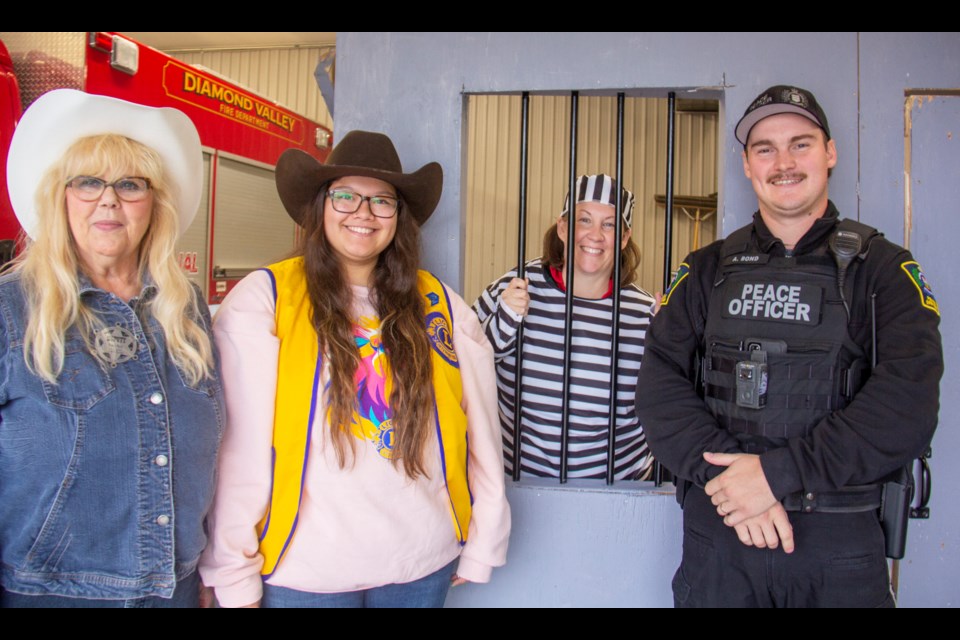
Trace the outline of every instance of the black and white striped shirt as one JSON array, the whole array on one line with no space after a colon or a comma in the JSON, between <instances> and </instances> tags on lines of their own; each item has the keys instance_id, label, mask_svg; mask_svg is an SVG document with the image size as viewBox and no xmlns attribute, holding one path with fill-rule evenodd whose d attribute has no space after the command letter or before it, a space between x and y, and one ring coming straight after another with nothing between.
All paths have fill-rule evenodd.
<instances>
[{"instance_id":1,"label":"black and white striped shirt","mask_svg":"<svg viewBox=\"0 0 960 640\"><path fill-rule=\"evenodd\" d=\"M522 435L521 448L522 472L530 476L559 477L562 400L565 294L539 258L527 264L530 304L524 323L522 389ZM612 297L596 300L575 298L573 313L568 449L568 478L604 478L606 470L611 364ZM620 480L641 478L653 461L635 411L635 390L644 347L645 332L652 317L653 297L634 285L621 289L620 336L618 366L615 477ZM500 295L517 273L515 269L490 285L473 305L495 350L500 415L507 471L513 471L513 426L516 335L520 319L506 304L500 304Z\"/></svg>"}]
</instances>

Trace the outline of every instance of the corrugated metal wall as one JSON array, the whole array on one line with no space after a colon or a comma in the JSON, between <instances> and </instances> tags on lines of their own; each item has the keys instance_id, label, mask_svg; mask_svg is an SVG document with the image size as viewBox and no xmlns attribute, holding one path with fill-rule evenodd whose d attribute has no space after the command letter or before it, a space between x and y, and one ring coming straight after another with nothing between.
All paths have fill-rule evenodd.
<instances>
[{"instance_id":1,"label":"corrugated metal wall","mask_svg":"<svg viewBox=\"0 0 960 640\"><path fill-rule=\"evenodd\" d=\"M214 267L232 271L235 278L241 272L265 266L288 256L294 247L296 226L291 218L287 216L274 185L274 171L251 162L228 158L221 155L216 175L217 187L217 210L213 238L213 255L217 261Z\"/></svg>"},{"instance_id":2,"label":"corrugated metal wall","mask_svg":"<svg viewBox=\"0 0 960 640\"><path fill-rule=\"evenodd\" d=\"M167 53L187 63L208 68L243 86L331 129L333 122L315 81L314 73L321 56L328 51L330 47L299 47L240 50L212 50L195 52L171 51Z\"/></svg>"},{"instance_id":3,"label":"corrugated metal wall","mask_svg":"<svg viewBox=\"0 0 960 640\"><path fill-rule=\"evenodd\" d=\"M466 219L464 297L471 302L487 284L516 265L518 231L520 119L520 97L516 95L471 95L468 99L468 143L466 169ZM667 100L651 98L627 98L625 108L624 182L636 195L633 234L643 257L638 283L650 292L663 289L663 254L664 207L655 203L654 196L665 191ZM558 218L566 191L569 138L569 96L530 96L530 126L527 259L540 255L543 232ZM675 195L705 196L717 192L717 112L689 113L677 113L675 164ZM615 173L616 98L590 96L579 99L578 173ZM692 248L694 222L678 210L674 215L673 269ZM702 245L716 237L715 215L702 225L700 236Z\"/></svg>"}]
</instances>

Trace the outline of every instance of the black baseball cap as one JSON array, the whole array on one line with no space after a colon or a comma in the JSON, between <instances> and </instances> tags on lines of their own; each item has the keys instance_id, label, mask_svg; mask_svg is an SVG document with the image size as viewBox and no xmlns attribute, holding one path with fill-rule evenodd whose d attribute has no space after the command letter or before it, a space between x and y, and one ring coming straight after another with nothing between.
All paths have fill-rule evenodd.
<instances>
[{"instance_id":1,"label":"black baseball cap","mask_svg":"<svg viewBox=\"0 0 960 640\"><path fill-rule=\"evenodd\" d=\"M767 89L758 96L749 106L735 128L735 135L738 141L745 146L751 130L756 123L767 117L783 113L795 113L807 118L816 124L824 131L827 140L831 139L829 127L826 116L813 94L805 89L783 85L777 85Z\"/></svg>"}]
</instances>

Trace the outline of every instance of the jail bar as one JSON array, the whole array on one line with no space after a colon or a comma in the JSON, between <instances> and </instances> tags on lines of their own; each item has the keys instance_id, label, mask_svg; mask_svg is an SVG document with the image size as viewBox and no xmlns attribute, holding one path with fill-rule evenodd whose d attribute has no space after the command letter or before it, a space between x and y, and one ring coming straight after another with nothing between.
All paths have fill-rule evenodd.
<instances>
[{"instance_id":1,"label":"jail bar","mask_svg":"<svg viewBox=\"0 0 960 640\"><path fill-rule=\"evenodd\" d=\"M521 130L519 204L518 273L518 278L525 279L525 250L526 244L528 171L529 103L529 93L523 91L521 101ZM522 390L522 366L524 325L521 321L517 330L515 355L514 422L513 457L513 481L519 481L521 473L521 442L522 420L521 410Z\"/></svg>"},{"instance_id":2,"label":"jail bar","mask_svg":"<svg viewBox=\"0 0 960 640\"><path fill-rule=\"evenodd\" d=\"M672 250L672 226L674 191L674 158L675 136L675 92L669 92L668 99L667 145L665 202L665 227L664 234L665 246L663 291L667 290L671 282Z\"/></svg>"},{"instance_id":3,"label":"jail bar","mask_svg":"<svg viewBox=\"0 0 960 640\"><path fill-rule=\"evenodd\" d=\"M619 337L621 294L620 290L622 247L622 221L620 217L624 204L622 200L623 186L623 168L624 114L625 94L621 91L617 96L617 117L616 166L615 173L617 185L615 201L615 213L617 220L615 235L615 256L613 274L611 369L607 463L606 484L613 484L615 476L618 378Z\"/></svg>"},{"instance_id":4,"label":"jail bar","mask_svg":"<svg viewBox=\"0 0 960 640\"><path fill-rule=\"evenodd\" d=\"M576 195L575 191L578 123L578 92L574 90L571 94L570 117L570 143L568 184L569 206L567 212L568 237L565 263L566 284L565 328L564 351L564 364L562 394L560 484L567 483L569 423L569 407L573 310L574 294L575 226L575 209Z\"/></svg>"},{"instance_id":5,"label":"jail bar","mask_svg":"<svg viewBox=\"0 0 960 640\"><path fill-rule=\"evenodd\" d=\"M674 161L676 96L675 92L668 92L667 153L665 203L665 224L664 237L665 247L663 292L667 291L671 281L672 249L672 224L674 193ZM652 472L655 486L661 486L663 482L663 467L655 460Z\"/></svg>"}]
</instances>

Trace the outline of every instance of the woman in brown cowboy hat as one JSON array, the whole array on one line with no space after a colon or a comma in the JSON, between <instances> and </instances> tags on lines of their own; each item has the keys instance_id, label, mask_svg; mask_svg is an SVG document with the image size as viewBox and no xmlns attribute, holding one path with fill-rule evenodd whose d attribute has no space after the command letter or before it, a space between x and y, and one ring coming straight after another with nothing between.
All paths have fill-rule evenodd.
<instances>
[{"instance_id":1,"label":"woman in brown cowboy hat","mask_svg":"<svg viewBox=\"0 0 960 640\"><path fill-rule=\"evenodd\" d=\"M223 606L441 606L451 582L487 582L493 567L504 563L510 522L504 490L491 348L469 306L432 275L419 269L419 229L436 207L442 190L442 170L435 162L405 175L391 140L384 134L354 131L344 137L324 165L299 150L286 151L277 165L276 184L285 208L304 231L300 255L251 274L230 294L216 316L215 335L223 356L228 415L211 536L200 570Z\"/></svg>"}]
</instances>

